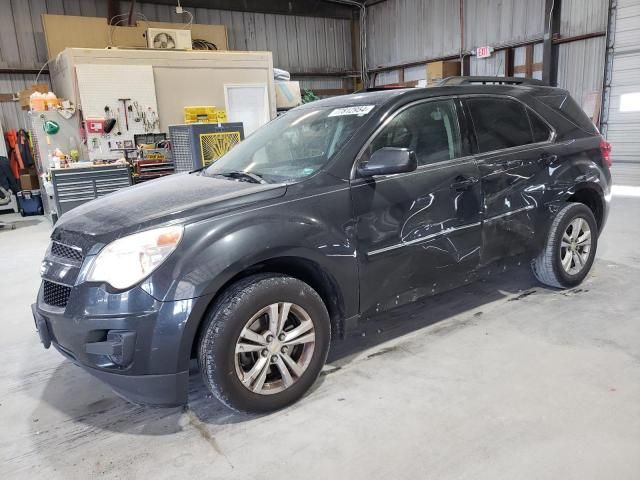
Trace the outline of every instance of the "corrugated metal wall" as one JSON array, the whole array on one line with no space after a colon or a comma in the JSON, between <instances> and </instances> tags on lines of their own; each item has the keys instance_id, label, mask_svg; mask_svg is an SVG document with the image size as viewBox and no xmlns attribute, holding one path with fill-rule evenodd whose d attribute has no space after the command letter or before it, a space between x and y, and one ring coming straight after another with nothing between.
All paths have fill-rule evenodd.
<instances>
[{"instance_id":1,"label":"corrugated metal wall","mask_svg":"<svg viewBox=\"0 0 640 480\"><path fill-rule=\"evenodd\" d=\"M223 24L227 27L230 49L272 50L276 66L298 72L319 72L352 70L350 21L346 20L235 12L197 8L193 12L197 23ZM458 55L460 49L459 0L386 0L367 9L368 68L423 61L428 58ZM100 16L106 16L106 0L0 0L4 4L0 13L0 68L22 67L39 68L46 60L46 50L40 17L41 13ZM544 28L544 0L464 0L465 29L465 49L470 50L482 45L498 46L529 41L541 41ZM604 38L597 38L562 44L559 48L559 84L571 91L578 101L601 86L604 54ZM562 0L561 33L563 37L605 31L607 16L607 0ZM426 78L424 64L405 68L402 76L399 71L380 72L374 80L378 85ZM486 60L471 59L471 73L492 75L504 73L504 54L498 52ZM171 6L142 3L138 9L150 20L179 22L183 20ZM0 91L11 92L22 88L34 79L33 75L0 75ZM23 115L14 104L0 104L0 118L8 128L24 125ZM305 78L301 79L305 88L340 88L343 80L336 78ZM622 4L634 5L640 0L617 0ZM121 1L121 11L126 11L130 5L128 1ZM537 62L541 51L539 43L535 48ZM638 19L627 15L630 22Z\"/></svg>"},{"instance_id":2,"label":"corrugated metal wall","mask_svg":"<svg viewBox=\"0 0 640 480\"><path fill-rule=\"evenodd\" d=\"M588 95L602 90L606 44L605 37L597 37L559 45L558 76L558 86L565 88L570 92L577 102L583 105ZM562 0L561 20L560 31L562 37L569 37L606 31L608 15L608 0Z\"/></svg>"},{"instance_id":3,"label":"corrugated metal wall","mask_svg":"<svg viewBox=\"0 0 640 480\"><path fill-rule=\"evenodd\" d=\"M465 42L467 50L483 45L500 45L542 40L544 32L544 0L527 1L523 0L466 0L465 5L465 20L475 19L465 27ZM579 103L586 95L601 89L604 64L605 40L601 37L563 44L559 45L558 85L569 90ZM569 37L606 31L608 0L562 0L560 33L562 37ZM471 74L492 75L504 75L504 56L496 54L488 59L471 58ZM542 43L536 43L534 50L534 63L542 62ZM517 57L524 54L523 50L515 49L515 64L524 64L523 60ZM533 78L541 78L541 71L536 71Z\"/></svg>"},{"instance_id":4,"label":"corrugated metal wall","mask_svg":"<svg viewBox=\"0 0 640 480\"><path fill-rule=\"evenodd\" d=\"M606 28L608 16L608 0L562 0L561 19L560 30L562 35L570 37L597 32L604 32Z\"/></svg>"},{"instance_id":5,"label":"corrugated metal wall","mask_svg":"<svg viewBox=\"0 0 640 480\"><path fill-rule=\"evenodd\" d=\"M465 49L470 50L480 46L488 45L493 46L516 43L532 40L538 40L542 38L544 30L544 0L464 0L465 36Z\"/></svg>"},{"instance_id":6,"label":"corrugated metal wall","mask_svg":"<svg viewBox=\"0 0 640 480\"><path fill-rule=\"evenodd\" d=\"M198 8L193 10L195 23L225 25L227 29L229 48L233 50L263 50L272 51L274 66L295 72L338 72L353 69L352 56L350 21L344 19L292 16L246 12L237 12ZM139 9L150 21L163 21L180 22L186 20L176 13L173 6L141 3ZM129 8L129 1L123 1L120 8L124 11Z\"/></svg>"},{"instance_id":7,"label":"corrugated metal wall","mask_svg":"<svg viewBox=\"0 0 640 480\"><path fill-rule=\"evenodd\" d=\"M613 63L606 134L613 147L614 168L622 167L615 162L631 162L634 167L633 173L629 167L625 171L629 173L626 177L618 178L622 184L634 184L640 186L640 0L618 0L615 26Z\"/></svg>"},{"instance_id":8,"label":"corrugated metal wall","mask_svg":"<svg viewBox=\"0 0 640 480\"><path fill-rule=\"evenodd\" d=\"M585 40L562 44L559 46L558 71L558 86L567 89L579 104L584 105L587 95L602 91L605 54L605 37L598 37Z\"/></svg>"},{"instance_id":9,"label":"corrugated metal wall","mask_svg":"<svg viewBox=\"0 0 640 480\"><path fill-rule=\"evenodd\" d=\"M338 78L312 78L304 77L299 79L301 89L341 89L344 87L342 79Z\"/></svg>"},{"instance_id":10,"label":"corrugated metal wall","mask_svg":"<svg viewBox=\"0 0 640 480\"><path fill-rule=\"evenodd\" d=\"M373 5L367 9L367 27L368 67L372 68L424 60L423 59L456 54L460 50L459 0L389 0Z\"/></svg>"},{"instance_id":11,"label":"corrugated metal wall","mask_svg":"<svg viewBox=\"0 0 640 480\"><path fill-rule=\"evenodd\" d=\"M479 46L501 46L540 41L544 33L544 0L466 0L464 4L465 32L465 49L470 51ZM470 57L470 75L505 76L506 57L504 51L496 51L490 58L479 59L474 56ZM519 49L515 49L515 65L524 64L524 58L519 60L518 55L524 52ZM541 53L541 48L536 53Z\"/></svg>"},{"instance_id":12,"label":"corrugated metal wall","mask_svg":"<svg viewBox=\"0 0 640 480\"><path fill-rule=\"evenodd\" d=\"M460 50L460 29L459 25L460 5L459 0L389 0L373 5L367 10L368 60L369 68L421 61L428 58L456 55ZM543 37L544 23L544 0L465 0L464 5L465 31L465 50L473 49L478 46L489 45L495 46L531 40L539 40Z\"/></svg>"},{"instance_id":13,"label":"corrugated metal wall","mask_svg":"<svg viewBox=\"0 0 640 480\"><path fill-rule=\"evenodd\" d=\"M496 51L491 57L479 59L475 57L470 57L470 75L477 76L505 76L505 63L506 53L503 49L502 51Z\"/></svg>"},{"instance_id":14,"label":"corrugated metal wall","mask_svg":"<svg viewBox=\"0 0 640 480\"><path fill-rule=\"evenodd\" d=\"M367 12L368 68L375 68L422 61L426 59L457 55L460 51L460 0L388 0L371 6ZM483 45L495 46L541 39L543 34L544 14L544 0L465 0L464 4L465 32L465 50L471 50ZM504 75L505 60L503 52L498 52L489 59L471 58L471 75ZM404 68L403 77L405 81L421 80L427 78L424 65ZM398 82L401 77L399 70L379 72L375 77L375 85L381 85Z\"/></svg>"},{"instance_id":15,"label":"corrugated metal wall","mask_svg":"<svg viewBox=\"0 0 640 480\"><path fill-rule=\"evenodd\" d=\"M458 54L460 46L459 12L460 0L388 0L368 8L368 54L369 68L385 67ZM476 47L488 45L495 47L534 42L534 63L542 63L542 40L544 32L545 0L464 0L465 51L473 51ZM605 54L605 38L599 37L559 45L559 61L558 84L572 93L578 102L582 103L588 94L601 89ZM569 37L606 31L608 0L562 0L560 36ZM498 50L491 57L484 59L470 57L470 74L475 75L505 76L505 52ZM402 77L398 69L378 73L375 78L376 85L399 82ZM424 65L404 69L404 81L424 79L426 75ZM515 48L515 65L524 65L524 48ZM541 70L535 70L533 78L541 78ZM444 18L444 11L450 16Z\"/></svg>"},{"instance_id":16,"label":"corrugated metal wall","mask_svg":"<svg viewBox=\"0 0 640 480\"><path fill-rule=\"evenodd\" d=\"M400 74L398 70L392 70L390 71L383 71L376 74L374 82L374 86L379 86L393 84L400 82ZM426 77L426 71L425 74Z\"/></svg>"},{"instance_id":17,"label":"corrugated metal wall","mask_svg":"<svg viewBox=\"0 0 640 480\"><path fill-rule=\"evenodd\" d=\"M0 123L5 131L12 128L19 129L23 128L27 129L30 128L27 115L20 107L17 102L0 102ZM36 78L36 74L0 74L0 92L5 93L14 93L27 88L35 83ZM37 83L48 83L49 79L47 75L43 75Z\"/></svg>"},{"instance_id":18,"label":"corrugated metal wall","mask_svg":"<svg viewBox=\"0 0 640 480\"><path fill-rule=\"evenodd\" d=\"M350 20L339 19L237 12L198 8L191 9L196 23L226 25L228 32L229 48L237 50L269 50L273 52L274 66L296 72L339 72L353 69L352 56ZM0 0L0 68L18 68L39 69L48 59L40 15L44 13L89 16L107 16L107 0ZM180 22L185 21L184 16L176 14L173 6L139 3L137 9L151 21L163 21ZM16 103L0 103L0 121L5 129L26 127L26 118ZM33 83L36 75L12 74L0 74L0 92L6 93L18 91ZM342 88L341 78L324 78L304 77L303 84L306 88ZM128 12L130 1L121 1L119 11ZM47 75L42 75L41 80L48 81Z\"/></svg>"}]
</instances>

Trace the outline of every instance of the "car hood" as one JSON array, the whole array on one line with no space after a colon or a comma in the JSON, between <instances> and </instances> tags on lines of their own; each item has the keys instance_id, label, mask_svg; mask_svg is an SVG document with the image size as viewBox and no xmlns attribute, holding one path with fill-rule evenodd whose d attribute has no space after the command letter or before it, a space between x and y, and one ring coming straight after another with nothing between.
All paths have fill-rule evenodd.
<instances>
[{"instance_id":1,"label":"car hood","mask_svg":"<svg viewBox=\"0 0 640 480\"><path fill-rule=\"evenodd\" d=\"M82 205L64 214L56 225L56 231L72 232L107 241L161 224L188 222L233 210L249 204L280 197L286 192L286 184L257 184L185 173L173 175L120 190Z\"/></svg>"}]
</instances>

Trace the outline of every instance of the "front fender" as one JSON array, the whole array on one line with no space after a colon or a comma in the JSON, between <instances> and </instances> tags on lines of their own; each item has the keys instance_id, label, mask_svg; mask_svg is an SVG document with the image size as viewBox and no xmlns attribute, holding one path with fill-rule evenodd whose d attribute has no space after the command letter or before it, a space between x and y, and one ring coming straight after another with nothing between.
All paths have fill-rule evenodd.
<instances>
[{"instance_id":1,"label":"front fender","mask_svg":"<svg viewBox=\"0 0 640 480\"><path fill-rule=\"evenodd\" d=\"M334 280L345 298L345 313L357 312L357 254L353 238L354 232L349 193L348 189L332 189L321 195L311 195L252 210L247 210L187 225L180 245L174 254L143 284L143 288L158 300L165 301L182 300L214 295L232 278L252 266L271 259L285 257L297 257L312 261Z\"/></svg>"}]
</instances>

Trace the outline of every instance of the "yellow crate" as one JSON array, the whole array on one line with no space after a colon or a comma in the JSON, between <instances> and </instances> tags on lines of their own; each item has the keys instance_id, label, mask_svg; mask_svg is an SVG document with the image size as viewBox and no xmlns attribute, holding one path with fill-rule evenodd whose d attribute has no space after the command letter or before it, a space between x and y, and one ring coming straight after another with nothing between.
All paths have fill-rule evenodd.
<instances>
[{"instance_id":1,"label":"yellow crate","mask_svg":"<svg viewBox=\"0 0 640 480\"><path fill-rule=\"evenodd\" d=\"M214 106L189 106L184 108L184 120L186 124L195 123L208 123L227 122L227 117L226 113L223 109L219 109Z\"/></svg>"}]
</instances>

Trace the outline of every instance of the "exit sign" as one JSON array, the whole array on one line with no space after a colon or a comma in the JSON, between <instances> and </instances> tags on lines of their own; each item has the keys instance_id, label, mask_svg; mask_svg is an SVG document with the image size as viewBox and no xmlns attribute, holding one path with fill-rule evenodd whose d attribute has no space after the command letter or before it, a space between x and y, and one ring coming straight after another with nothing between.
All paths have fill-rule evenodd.
<instances>
[{"instance_id":1,"label":"exit sign","mask_svg":"<svg viewBox=\"0 0 640 480\"><path fill-rule=\"evenodd\" d=\"M485 58L490 57L493 50L491 47L487 46L482 46L484 47L477 47L476 52L477 59L478 58Z\"/></svg>"}]
</instances>

